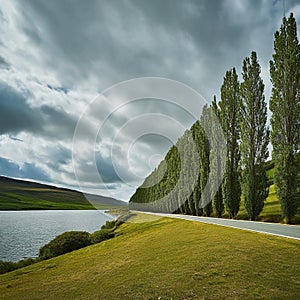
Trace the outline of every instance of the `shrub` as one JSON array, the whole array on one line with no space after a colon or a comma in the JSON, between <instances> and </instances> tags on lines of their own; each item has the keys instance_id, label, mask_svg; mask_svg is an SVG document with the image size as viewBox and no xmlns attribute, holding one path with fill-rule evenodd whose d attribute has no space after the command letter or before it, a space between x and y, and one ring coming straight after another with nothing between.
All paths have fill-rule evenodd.
<instances>
[{"instance_id":1,"label":"shrub","mask_svg":"<svg viewBox=\"0 0 300 300\"><path fill-rule=\"evenodd\" d=\"M115 226L116 220L112 220L114 221L105 221L107 222L103 225L102 225L101 229L113 229Z\"/></svg>"},{"instance_id":2,"label":"shrub","mask_svg":"<svg viewBox=\"0 0 300 300\"><path fill-rule=\"evenodd\" d=\"M41 248L40 247L39 253L39 257L42 259L46 259L54 257L60 255L82 248L91 244L90 234L88 232L78 231L69 231L71 232L66 232L58 236Z\"/></svg>"},{"instance_id":3,"label":"shrub","mask_svg":"<svg viewBox=\"0 0 300 300\"><path fill-rule=\"evenodd\" d=\"M111 221L105 221L107 222L103 225L102 225L101 229L110 229L114 230L122 224L124 223L124 222L118 219Z\"/></svg>"},{"instance_id":4,"label":"shrub","mask_svg":"<svg viewBox=\"0 0 300 300\"><path fill-rule=\"evenodd\" d=\"M102 229L100 230L95 232L90 235L92 245L93 244L98 243L103 241L114 237L115 236L114 232L108 229Z\"/></svg>"},{"instance_id":5,"label":"shrub","mask_svg":"<svg viewBox=\"0 0 300 300\"><path fill-rule=\"evenodd\" d=\"M32 264L36 262L37 261L36 259L28 258L29 259L24 259L17 262L5 261L1 261L0 259L0 274L2 274L18 269Z\"/></svg>"},{"instance_id":6,"label":"shrub","mask_svg":"<svg viewBox=\"0 0 300 300\"><path fill-rule=\"evenodd\" d=\"M24 259L17 262L16 265L17 268L22 268L32 264L38 261L38 259L28 258L26 259Z\"/></svg>"},{"instance_id":7,"label":"shrub","mask_svg":"<svg viewBox=\"0 0 300 300\"><path fill-rule=\"evenodd\" d=\"M16 269L16 263L9 261L2 261L1 259L0 264L0 274L2 274L12 271Z\"/></svg>"}]
</instances>

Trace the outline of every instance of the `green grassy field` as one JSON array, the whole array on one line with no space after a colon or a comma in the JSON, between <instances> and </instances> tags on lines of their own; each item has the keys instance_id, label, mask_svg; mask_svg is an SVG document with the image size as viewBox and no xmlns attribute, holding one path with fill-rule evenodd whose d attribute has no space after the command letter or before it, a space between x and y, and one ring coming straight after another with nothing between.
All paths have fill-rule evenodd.
<instances>
[{"instance_id":1,"label":"green grassy field","mask_svg":"<svg viewBox=\"0 0 300 300\"><path fill-rule=\"evenodd\" d=\"M73 190L60 188L26 181L23 181L0 177L0 210L23 210L52 209L95 209L85 197L82 193ZM106 209L126 204L125 203L108 197L97 196L93 196L95 206L99 209Z\"/></svg>"},{"instance_id":2,"label":"green grassy field","mask_svg":"<svg viewBox=\"0 0 300 300\"><path fill-rule=\"evenodd\" d=\"M297 299L300 294L300 245L299 241L195 222L139 215L130 220L137 223L124 223L118 230L119 236L110 240L14 271L0 276L0 299L7 299L162 299Z\"/></svg>"}]
</instances>

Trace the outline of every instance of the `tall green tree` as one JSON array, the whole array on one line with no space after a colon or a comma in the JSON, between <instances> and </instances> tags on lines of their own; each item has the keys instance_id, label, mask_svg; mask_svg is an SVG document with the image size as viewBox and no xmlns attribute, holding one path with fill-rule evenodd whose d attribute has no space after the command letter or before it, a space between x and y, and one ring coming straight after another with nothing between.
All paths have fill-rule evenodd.
<instances>
[{"instance_id":1,"label":"tall green tree","mask_svg":"<svg viewBox=\"0 0 300 300\"><path fill-rule=\"evenodd\" d=\"M222 184L221 180L222 176L222 160L221 158L223 149L220 146L221 133L218 124L215 122L211 122L211 136L210 140L211 144L210 161L211 168L210 169L211 182L212 186L211 189L212 204L218 218L220 218L224 212L224 206L222 192ZM211 116L212 121L215 117L220 123L221 115L220 109L217 104L216 96L214 96L211 106L211 114L215 114Z\"/></svg>"},{"instance_id":2,"label":"tall green tree","mask_svg":"<svg viewBox=\"0 0 300 300\"><path fill-rule=\"evenodd\" d=\"M227 152L226 169L224 179L222 186L223 198L225 207L231 218L234 218L237 214L239 210L240 204L241 190L239 170L240 152L239 146L240 128L238 118L240 101L239 92L239 83L237 74L235 68L227 71L221 88L221 100L219 104L221 111L221 122L223 130L226 135Z\"/></svg>"},{"instance_id":3,"label":"tall green tree","mask_svg":"<svg viewBox=\"0 0 300 300\"><path fill-rule=\"evenodd\" d=\"M207 134L209 134L210 130L208 130L208 125L210 118L210 109L206 104L203 108L202 113L200 120L199 137L200 135L199 146L199 154L200 160L199 169L201 197L202 201L201 205L204 209L204 213L206 216L210 216L213 210L210 192L210 190L206 188L208 187L208 183L210 170L210 146Z\"/></svg>"},{"instance_id":4,"label":"tall green tree","mask_svg":"<svg viewBox=\"0 0 300 300\"><path fill-rule=\"evenodd\" d=\"M264 205L264 202L268 195L268 177L267 179L264 163L268 156L269 131L267 127L267 107L264 95L264 84L260 75L261 69L257 57L256 52L252 52L250 57L245 58L243 62L243 70L242 74L243 80L240 87L241 102L240 109L240 115L241 143L240 147L241 153L242 177L242 190L244 197L244 203L248 216L251 220L255 220L262 210Z\"/></svg>"},{"instance_id":5,"label":"tall green tree","mask_svg":"<svg viewBox=\"0 0 300 300\"><path fill-rule=\"evenodd\" d=\"M273 147L273 157L275 161L275 170L274 179L276 187L276 192L279 197L284 215L287 223L292 223L298 206L297 195L297 187L299 190L299 183L297 180L297 174L299 166L296 165L295 154L299 151L300 129L300 51L297 35L297 28L295 19L292 13L288 19L284 17L279 31L275 32L273 60L270 61L270 68L271 80L273 85L272 94L270 101L270 109L272 112L271 123L272 127L271 136L271 140Z\"/></svg>"},{"instance_id":6,"label":"tall green tree","mask_svg":"<svg viewBox=\"0 0 300 300\"><path fill-rule=\"evenodd\" d=\"M197 147L197 158L199 161L199 172L197 182L194 188L193 193L193 200L195 207L195 215L200 216L202 216L204 212L203 208L200 202L201 196L201 183L202 181L200 177L200 167L202 158L201 158L200 154L202 150L201 144L202 142L201 141L203 137L201 131L202 133L202 131L199 119L192 125L191 130L193 138L193 139Z\"/></svg>"}]
</instances>

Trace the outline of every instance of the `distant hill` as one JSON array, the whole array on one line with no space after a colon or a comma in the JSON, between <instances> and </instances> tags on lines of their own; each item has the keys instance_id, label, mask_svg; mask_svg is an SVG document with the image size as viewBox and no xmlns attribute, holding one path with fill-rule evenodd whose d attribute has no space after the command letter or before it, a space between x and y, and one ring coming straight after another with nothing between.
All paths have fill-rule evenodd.
<instances>
[{"instance_id":1,"label":"distant hill","mask_svg":"<svg viewBox=\"0 0 300 300\"><path fill-rule=\"evenodd\" d=\"M106 209L114 207L124 206L128 203L113 198L96 195L89 195L92 200L93 205L89 202L81 192L69 189L56 187L52 186L28 181L18 180L6 177L0 176L0 210L30 210L47 209L51 210L60 209L96 209Z\"/></svg>"}]
</instances>

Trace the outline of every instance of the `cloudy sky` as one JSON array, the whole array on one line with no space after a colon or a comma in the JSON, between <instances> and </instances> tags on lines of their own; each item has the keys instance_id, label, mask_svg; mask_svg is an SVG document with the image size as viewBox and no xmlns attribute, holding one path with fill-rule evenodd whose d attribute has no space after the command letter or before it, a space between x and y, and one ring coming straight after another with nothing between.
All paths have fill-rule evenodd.
<instances>
[{"instance_id":1,"label":"cloudy sky","mask_svg":"<svg viewBox=\"0 0 300 300\"><path fill-rule=\"evenodd\" d=\"M283 12L283 1L261 0L194 0L164 0L108 1L46 0L26 1L2 0L0 8L0 175L23 178L86 190L127 200L144 178L157 164L184 129L189 127L200 113L201 104L186 92L184 96L188 107L153 97L160 88L153 82L145 86L139 81L119 86L120 82L142 77L160 77L175 80L199 92L208 103L215 93L218 97L225 71L235 66L240 74L242 61L253 49L257 52L262 68L262 74L266 87L266 100L270 97L269 61L273 51L273 33L279 28ZM299 25L300 21L300 5L299 1L285 0L286 15L293 11ZM177 95L176 87L168 86ZM135 92L146 88L142 93ZM133 94L140 98L134 99Z\"/></svg>"}]
</instances>

